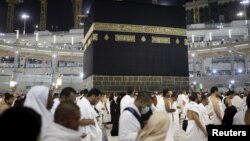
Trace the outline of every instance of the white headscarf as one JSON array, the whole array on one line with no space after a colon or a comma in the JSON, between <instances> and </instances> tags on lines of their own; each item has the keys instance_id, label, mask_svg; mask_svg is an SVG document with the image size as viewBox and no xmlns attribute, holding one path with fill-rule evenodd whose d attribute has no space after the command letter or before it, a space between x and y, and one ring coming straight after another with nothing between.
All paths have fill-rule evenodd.
<instances>
[{"instance_id":1,"label":"white headscarf","mask_svg":"<svg viewBox=\"0 0 250 141\"><path fill-rule=\"evenodd\" d=\"M45 129L51 124L53 120L53 116L52 115L46 107L47 107L47 104L49 92L49 88L45 86L33 86L28 92L26 96L25 103L24 101L24 106L32 108L34 110L41 115L42 119L42 125L41 132L41 136L43 136Z\"/></svg>"}]
</instances>

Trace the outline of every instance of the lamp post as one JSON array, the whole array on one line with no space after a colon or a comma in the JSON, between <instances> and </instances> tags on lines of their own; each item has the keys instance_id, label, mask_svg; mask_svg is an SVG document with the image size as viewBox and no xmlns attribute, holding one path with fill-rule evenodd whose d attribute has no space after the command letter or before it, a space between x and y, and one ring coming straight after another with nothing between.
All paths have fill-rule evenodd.
<instances>
[{"instance_id":1,"label":"lamp post","mask_svg":"<svg viewBox=\"0 0 250 141\"><path fill-rule=\"evenodd\" d=\"M242 4L244 7L244 13L246 25L248 23L247 18L246 5L249 4L249 0L244 0L239 3Z\"/></svg>"},{"instance_id":2,"label":"lamp post","mask_svg":"<svg viewBox=\"0 0 250 141\"><path fill-rule=\"evenodd\" d=\"M38 46L38 42L39 38L38 40L39 36L38 32L35 33L36 46L37 48Z\"/></svg>"},{"instance_id":3,"label":"lamp post","mask_svg":"<svg viewBox=\"0 0 250 141\"><path fill-rule=\"evenodd\" d=\"M56 85L57 83L56 75L58 71L57 65L58 61L57 63L57 55L55 51L56 39L56 35L53 35L53 46L52 53L53 51L52 58L52 64L51 71L52 79L51 77L53 89L54 89L58 86Z\"/></svg>"},{"instance_id":4,"label":"lamp post","mask_svg":"<svg viewBox=\"0 0 250 141\"><path fill-rule=\"evenodd\" d=\"M247 17L246 5L249 4L249 0L243 0L239 3L243 5L244 9L244 13L245 21L247 28L247 36L249 36L249 27Z\"/></svg>"},{"instance_id":5,"label":"lamp post","mask_svg":"<svg viewBox=\"0 0 250 141\"><path fill-rule=\"evenodd\" d=\"M229 38L231 41L232 35L232 30L230 29L229 28L228 33Z\"/></svg>"},{"instance_id":6,"label":"lamp post","mask_svg":"<svg viewBox=\"0 0 250 141\"><path fill-rule=\"evenodd\" d=\"M16 40L19 40L19 30L16 30Z\"/></svg>"},{"instance_id":7,"label":"lamp post","mask_svg":"<svg viewBox=\"0 0 250 141\"><path fill-rule=\"evenodd\" d=\"M239 12L238 11L237 16L241 18L242 16L243 18L244 13L243 12Z\"/></svg>"},{"instance_id":8,"label":"lamp post","mask_svg":"<svg viewBox=\"0 0 250 141\"><path fill-rule=\"evenodd\" d=\"M24 20L23 34L24 36L25 34L26 21L29 17L30 16L26 14L22 14L21 18Z\"/></svg>"},{"instance_id":9,"label":"lamp post","mask_svg":"<svg viewBox=\"0 0 250 141\"><path fill-rule=\"evenodd\" d=\"M39 26L38 25L34 25L34 30L37 31L38 31Z\"/></svg>"},{"instance_id":10,"label":"lamp post","mask_svg":"<svg viewBox=\"0 0 250 141\"><path fill-rule=\"evenodd\" d=\"M247 19L246 21L246 16L245 17L245 21L247 29L247 33L246 34L248 38L249 35L249 27ZM238 12L237 15L239 17L243 17L245 15L247 15L242 12ZM245 6L244 5L244 7L245 7Z\"/></svg>"}]
</instances>

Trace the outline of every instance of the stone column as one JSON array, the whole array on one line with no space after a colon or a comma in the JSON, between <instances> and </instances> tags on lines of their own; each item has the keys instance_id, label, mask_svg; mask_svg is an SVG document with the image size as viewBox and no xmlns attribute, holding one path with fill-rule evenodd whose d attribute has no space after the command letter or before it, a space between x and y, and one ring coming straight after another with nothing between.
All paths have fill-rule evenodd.
<instances>
[{"instance_id":1,"label":"stone column","mask_svg":"<svg viewBox=\"0 0 250 141\"><path fill-rule=\"evenodd\" d=\"M42 69L46 69L46 60L42 60Z\"/></svg>"},{"instance_id":2,"label":"stone column","mask_svg":"<svg viewBox=\"0 0 250 141\"><path fill-rule=\"evenodd\" d=\"M205 70L205 64L203 59L199 60L201 61L201 77L203 77L204 76L206 71Z\"/></svg>"},{"instance_id":3,"label":"stone column","mask_svg":"<svg viewBox=\"0 0 250 141\"><path fill-rule=\"evenodd\" d=\"M13 80L16 81L17 77L17 73L19 62L18 61L19 57L19 53L17 50L15 53L14 59L14 63L13 76Z\"/></svg>"},{"instance_id":4,"label":"stone column","mask_svg":"<svg viewBox=\"0 0 250 141\"><path fill-rule=\"evenodd\" d=\"M47 66L46 60L42 60L42 66L43 74L46 74L47 73L46 64Z\"/></svg>"},{"instance_id":5,"label":"stone column","mask_svg":"<svg viewBox=\"0 0 250 141\"><path fill-rule=\"evenodd\" d=\"M58 57L54 54L53 53L52 60L51 75L51 82L52 86L55 86L56 82L57 71L58 67L57 65L57 61L56 57Z\"/></svg>"},{"instance_id":6,"label":"stone column","mask_svg":"<svg viewBox=\"0 0 250 141\"><path fill-rule=\"evenodd\" d=\"M234 64L234 54L231 54L230 57L231 71L231 75L234 76L235 76L235 72L234 67L235 69Z\"/></svg>"},{"instance_id":7,"label":"stone column","mask_svg":"<svg viewBox=\"0 0 250 141\"><path fill-rule=\"evenodd\" d=\"M244 60L245 72L246 76L248 73L248 68L250 68L249 63L249 56L245 55L247 56L244 56Z\"/></svg>"},{"instance_id":8,"label":"stone column","mask_svg":"<svg viewBox=\"0 0 250 141\"><path fill-rule=\"evenodd\" d=\"M196 59L197 58L193 57L193 63L192 61L193 65L193 73L195 79L197 77L196 64Z\"/></svg>"}]
</instances>

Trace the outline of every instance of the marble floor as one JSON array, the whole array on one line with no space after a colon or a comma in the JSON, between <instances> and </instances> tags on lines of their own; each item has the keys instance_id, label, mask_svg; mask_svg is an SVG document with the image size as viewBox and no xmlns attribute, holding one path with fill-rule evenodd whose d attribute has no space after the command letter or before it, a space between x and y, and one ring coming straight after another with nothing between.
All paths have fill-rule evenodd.
<instances>
[{"instance_id":1,"label":"marble floor","mask_svg":"<svg viewBox=\"0 0 250 141\"><path fill-rule=\"evenodd\" d=\"M106 132L108 137L108 141L118 141L118 136L111 136L110 133L112 126L113 125L108 125L108 128L110 129L106 129Z\"/></svg>"}]
</instances>

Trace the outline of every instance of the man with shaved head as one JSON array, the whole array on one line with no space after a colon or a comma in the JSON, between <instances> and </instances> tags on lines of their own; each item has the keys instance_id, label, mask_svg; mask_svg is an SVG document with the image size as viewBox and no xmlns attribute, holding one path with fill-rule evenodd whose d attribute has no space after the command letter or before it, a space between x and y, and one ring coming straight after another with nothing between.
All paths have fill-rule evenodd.
<instances>
[{"instance_id":1,"label":"man with shaved head","mask_svg":"<svg viewBox=\"0 0 250 141\"><path fill-rule=\"evenodd\" d=\"M47 128L43 141L80 141L81 139L82 134L79 132L78 131L79 122L80 118L80 112L79 108L76 104L71 101L64 101L60 103L55 112L54 117L54 122Z\"/></svg>"}]
</instances>

